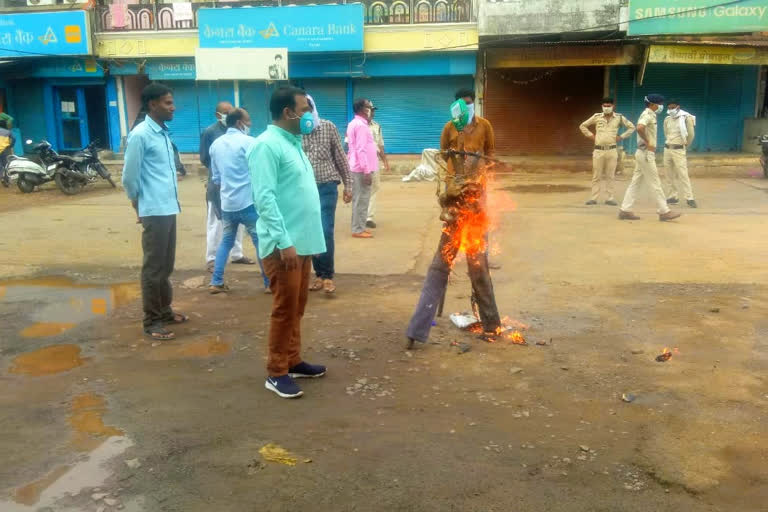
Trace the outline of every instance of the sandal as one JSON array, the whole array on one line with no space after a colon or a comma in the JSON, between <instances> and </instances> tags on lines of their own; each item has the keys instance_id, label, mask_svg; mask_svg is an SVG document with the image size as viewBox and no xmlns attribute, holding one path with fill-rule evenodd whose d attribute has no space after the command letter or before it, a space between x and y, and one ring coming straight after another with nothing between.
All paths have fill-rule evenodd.
<instances>
[{"instance_id":1,"label":"sandal","mask_svg":"<svg viewBox=\"0 0 768 512\"><path fill-rule=\"evenodd\" d=\"M181 324L185 323L189 321L189 317L188 316L181 313L175 312L173 314L173 318L169 321L166 323L173 324Z\"/></svg>"},{"instance_id":2,"label":"sandal","mask_svg":"<svg viewBox=\"0 0 768 512\"><path fill-rule=\"evenodd\" d=\"M145 330L145 336L146 336L154 340L162 341L171 340L175 339L176 335L171 331L169 331L162 327L157 326Z\"/></svg>"},{"instance_id":3,"label":"sandal","mask_svg":"<svg viewBox=\"0 0 768 512\"><path fill-rule=\"evenodd\" d=\"M331 279L326 279L322 281L323 285L323 289L325 293L330 295L331 294L335 293L336 289L335 285Z\"/></svg>"},{"instance_id":4,"label":"sandal","mask_svg":"<svg viewBox=\"0 0 768 512\"><path fill-rule=\"evenodd\" d=\"M318 291L324 288L324 280L318 277L313 282L309 287L309 291Z\"/></svg>"},{"instance_id":5,"label":"sandal","mask_svg":"<svg viewBox=\"0 0 768 512\"><path fill-rule=\"evenodd\" d=\"M236 264L253 265L257 262L245 256L244 257L234 260L232 260L232 264Z\"/></svg>"}]
</instances>

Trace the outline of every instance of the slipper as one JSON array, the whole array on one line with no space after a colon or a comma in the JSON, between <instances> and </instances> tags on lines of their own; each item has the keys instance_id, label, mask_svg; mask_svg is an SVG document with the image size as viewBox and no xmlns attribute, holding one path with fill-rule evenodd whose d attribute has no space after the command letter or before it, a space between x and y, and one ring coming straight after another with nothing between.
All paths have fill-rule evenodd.
<instances>
[{"instance_id":1,"label":"slipper","mask_svg":"<svg viewBox=\"0 0 768 512\"><path fill-rule=\"evenodd\" d=\"M188 316L178 312L173 312L173 318L169 321L165 323L174 324L181 324L185 323L189 321L189 317Z\"/></svg>"},{"instance_id":2,"label":"slipper","mask_svg":"<svg viewBox=\"0 0 768 512\"><path fill-rule=\"evenodd\" d=\"M145 330L145 336L146 336L154 340L162 341L171 340L175 339L175 333L167 330L162 327L153 327Z\"/></svg>"},{"instance_id":3,"label":"slipper","mask_svg":"<svg viewBox=\"0 0 768 512\"><path fill-rule=\"evenodd\" d=\"M365 231L358 233L354 233L353 232L352 237L366 239L373 238L372 234L366 231Z\"/></svg>"},{"instance_id":4,"label":"slipper","mask_svg":"<svg viewBox=\"0 0 768 512\"><path fill-rule=\"evenodd\" d=\"M234 264L254 265L257 262L245 256L231 262Z\"/></svg>"},{"instance_id":5,"label":"slipper","mask_svg":"<svg viewBox=\"0 0 768 512\"><path fill-rule=\"evenodd\" d=\"M226 293L230 291L230 289L228 285L224 284L220 285L209 285L208 289L211 294L213 294Z\"/></svg>"},{"instance_id":6,"label":"slipper","mask_svg":"<svg viewBox=\"0 0 768 512\"><path fill-rule=\"evenodd\" d=\"M330 295L335 293L336 289L335 285L331 279L326 279L322 281L323 287L325 293Z\"/></svg>"},{"instance_id":7,"label":"slipper","mask_svg":"<svg viewBox=\"0 0 768 512\"><path fill-rule=\"evenodd\" d=\"M324 288L324 283L323 279L320 278L316 278L309 287L309 291L318 291Z\"/></svg>"}]
</instances>

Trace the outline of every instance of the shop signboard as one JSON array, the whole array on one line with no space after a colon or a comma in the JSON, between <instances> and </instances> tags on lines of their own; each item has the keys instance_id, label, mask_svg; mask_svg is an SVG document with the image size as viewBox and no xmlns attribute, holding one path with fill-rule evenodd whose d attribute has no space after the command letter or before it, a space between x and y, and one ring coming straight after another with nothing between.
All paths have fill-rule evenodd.
<instances>
[{"instance_id":1,"label":"shop signboard","mask_svg":"<svg viewBox=\"0 0 768 512\"><path fill-rule=\"evenodd\" d=\"M696 45L651 45L649 57L649 62L658 63L710 64L739 65L768 65L768 48L752 47L731 47Z\"/></svg>"},{"instance_id":2,"label":"shop signboard","mask_svg":"<svg viewBox=\"0 0 768 512\"><path fill-rule=\"evenodd\" d=\"M629 0L629 20L628 35L682 34L746 33L768 31L768 3L764 0Z\"/></svg>"},{"instance_id":3,"label":"shop signboard","mask_svg":"<svg viewBox=\"0 0 768 512\"><path fill-rule=\"evenodd\" d=\"M191 59L153 59L147 61L144 69L150 80L194 80L196 76L195 62Z\"/></svg>"},{"instance_id":4,"label":"shop signboard","mask_svg":"<svg viewBox=\"0 0 768 512\"><path fill-rule=\"evenodd\" d=\"M0 14L0 57L23 57L91 55L90 33L86 11L78 10L65 10L54 12Z\"/></svg>"},{"instance_id":5,"label":"shop signboard","mask_svg":"<svg viewBox=\"0 0 768 512\"><path fill-rule=\"evenodd\" d=\"M200 9L198 15L200 48L285 48L291 52L363 51L363 4L305 6L217 8Z\"/></svg>"},{"instance_id":6,"label":"shop signboard","mask_svg":"<svg viewBox=\"0 0 768 512\"><path fill-rule=\"evenodd\" d=\"M195 57L196 79L201 80L271 80L276 81L288 79L288 51L284 48L235 48L231 49L197 48ZM242 62L247 62L248 66L243 66Z\"/></svg>"}]
</instances>

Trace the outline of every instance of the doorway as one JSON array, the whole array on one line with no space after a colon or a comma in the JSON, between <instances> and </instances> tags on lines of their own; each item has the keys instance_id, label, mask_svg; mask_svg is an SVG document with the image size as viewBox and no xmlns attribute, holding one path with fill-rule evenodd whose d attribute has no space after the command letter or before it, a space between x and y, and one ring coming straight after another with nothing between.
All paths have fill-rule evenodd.
<instances>
[{"instance_id":1,"label":"doorway","mask_svg":"<svg viewBox=\"0 0 768 512\"><path fill-rule=\"evenodd\" d=\"M62 86L54 88L54 103L56 118L56 139L58 150L64 152L72 152L79 151L93 141L100 145L109 144L106 97L104 85L94 85L92 86Z\"/></svg>"}]
</instances>

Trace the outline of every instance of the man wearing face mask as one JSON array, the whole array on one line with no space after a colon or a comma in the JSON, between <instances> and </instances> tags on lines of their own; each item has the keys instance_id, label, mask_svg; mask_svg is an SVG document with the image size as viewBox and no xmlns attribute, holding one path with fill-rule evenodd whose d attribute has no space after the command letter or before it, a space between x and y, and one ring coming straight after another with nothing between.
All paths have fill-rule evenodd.
<instances>
[{"instance_id":1,"label":"man wearing face mask","mask_svg":"<svg viewBox=\"0 0 768 512\"><path fill-rule=\"evenodd\" d=\"M630 136L635 130L634 125L621 114L614 113L615 106L613 98L604 98L602 102L602 112L595 114L581 124L580 129L583 134L594 142L593 161L592 194L586 205L596 205L600 196L601 187L604 186L607 198L604 204L617 206L614 196L614 182L618 156L617 145ZM626 130L620 135L618 134L619 128L623 125ZM591 126L595 126L595 134L590 130Z\"/></svg>"},{"instance_id":2,"label":"man wearing face mask","mask_svg":"<svg viewBox=\"0 0 768 512\"><path fill-rule=\"evenodd\" d=\"M356 99L353 105L355 117L349 124L347 128L347 137L349 150L348 155L349 166L352 173L353 194L352 207L352 236L356 238L373 238L373 234L366 229L366 225L373 181L373 173L378 172L378 148L370 129L369 124L372 117L373 105L367 98Z\"/></svg>"},{"instance_id":3,"label":"man wearing face mask","mask_svg":"<svg viewBox=\"0 0 768 512\"><path fill-rule=\"evenodd\" d=\"M208 207L206 227L207 237L206 262L208 271L213 272L216 252L221 243L223 228L221 217L221 205L219 188L212 182L210 148L214 141L226 133L226 116L234 108L230 102L222 101L217 104L215 113L216 121L205 129L201 135L200 142L200 161L208 170L208 179L206 187L206 198ZM232 253L232 262L240 264L254 264L254 261L244 256L242 242L244 230L239 228Z\"/></svg>"},{"instance_id":4,"label":"man wearing face mask","mask_svg":"<svg viewBox=\"0 0 768 512\"><path fill-rule=\"evenodd\" d=\"M618 216L619 220L636 220L640 218L631 211L636 200L639 190L643 183L647 184L656 203L660 221L668 221L678 218L681 214L670 210L667 204L661 184L656 164L655 158L657 139L657 117L663 109L664 97L658 94L649 94L645 99L645 109L637 122L638 146L635 156L636 165L631 182L626 192Z\"/></svg>"},{"instance_id":5,"label":"man wearing face mask","mask_svg":"<svg viewBox=\"0 0 768 512\"><path fill-rule=\"evenodd\" d=\"M226 119L227 132L212 143L210 150L212 181L220 190L223 231L222 240L217 250L213 274L209 290L212 294L216 294L229 291L229 287L224 283L224 272L227 259L235 243L236 235L241 225L248 232L258 252L258 238L256 230L258 215L255 209L249 170L246 154L255 139L250 136L251 120L247 110L238 108L229 112ZM261 270L265 291L269 290L269 283L262 265Z\"/></svg>"},{"instance_id":6,"label":"man wearing face mask","mask_svg":"<svg viewBox=\"0 0 768 512\"><path fill-rule=\"evenodd\" d=\"M304 362L301 357L301 323L308 297L312 256L326 252L321 216L321 205L313 169L302 147L302 136L312 133L315 122L304 90L291 87L280 87L273 94L270 101L270 111L274 122L255 141L247 153L255 204L259 217L256 225L259 241L259 252L273 292L273 302L269 335L266 388L284 398L295 398L304 394L293 379L322 377L327 372L325 367Z\"/></svg>"},{"instance_id":7,"label":"man wearing face mask","mask_svg":"<svg viewBox=\"0 0 768 512\"><path fill-rule=\"evenodd\" d=\"M668 192L667 199L667 204L675 204L679 203L678 192L682 193L689 207L698 208L694 197L687 167L687 149L693 142L695 134L695 116L681 109L679 101L671 99L668 103L668 115L664 122L665 145L664 156L664 182L665 188Z\"/></svg>"}]
</instances>

